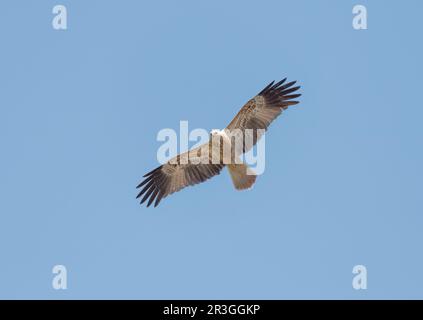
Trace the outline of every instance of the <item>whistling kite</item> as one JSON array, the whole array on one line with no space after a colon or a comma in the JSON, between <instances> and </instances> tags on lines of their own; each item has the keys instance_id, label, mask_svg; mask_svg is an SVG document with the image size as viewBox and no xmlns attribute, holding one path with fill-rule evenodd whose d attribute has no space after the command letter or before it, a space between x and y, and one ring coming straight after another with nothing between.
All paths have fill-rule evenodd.
<instances>
[{"instance_id":1,"label":"whistling kite","mask_svg":"<svg viewBox=\"0 0 423 320\"><path fill-rule=\"evenodd\" d=\"M260 137L263 131L267 129L271 122L281 114L289 106L298 104L300 102L294 100L302 95L293 93L301 87L295 86L296 80L285 84L286 78L276 84L272 82L268 85L258 94L244 105L235 117L224 130L212 130L210 134L210 141L190 151L180 154L152 171L144 175L144 180L137 187L142 189L136 198L143 196L141 204L148 200L147 207L155 201L154 207L158 205L161 199L188 186L200 183L220 173L223 168L227 165L234 185L237 190L243 190L252 187L256 179L256 175L243 163L237 163L233 160L253 147ZM225 162L222 158L222 146L221 142L233 144L232 136L228 139L228 132L238 132L243 136L248 132L253 131L252 142L247 147L244 141L240 148L234 147L231 156L232 162ZM219 155L218 161L212 161L213 155ZM215 136L219 139L216 145Z\"/></svg>"}]
</instances>

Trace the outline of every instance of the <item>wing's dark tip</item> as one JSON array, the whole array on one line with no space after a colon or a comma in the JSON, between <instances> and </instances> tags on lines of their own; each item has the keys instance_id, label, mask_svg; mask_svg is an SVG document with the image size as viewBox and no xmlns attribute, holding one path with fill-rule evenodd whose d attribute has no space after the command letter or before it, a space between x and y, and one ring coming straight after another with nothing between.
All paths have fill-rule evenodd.
<instances>
[{"instance_id":1,"label":"wing's dark tip","mask_svg":"<svg viewBox=\"0 0 423 320\"><path fill-rule=\"evenodd\" d=\"M151 175L162 168L163 167L162 165L149 172L143 176L144 178L149 176Z\"/></svg>"},{"instance_id":2,"label":"wing's dark tip","mask_svg":"<svg viewBox=\"0 0 423 320\"><path fill-rule=\"evenodd\" d=\"M156 204L157 206L163 196L164 196L166 184L165 174L161 170L163 166L159 166L153 170L143 176L144 180L136 186L137 189L142 187L141 191L140 191L136 197L137 199L143 196L139 204L142 204L148 200L147 207L149 207L156 198Z\"/></svg>"},{"instance_id":3,"label":"wing's dark tip","mask_svg":"<svg viewBox=\"0 0 423 320\"><path fill-rule=\"evenodd\" d=\"M268 89L272 87L275 81L273 81L267 85L258 95L260 95L267 91Z\"/></svg>"},{"instance_id":4,"label":"wing's dark tip","mask_svg":"<svg viewBox=\"0 0 423 320\"><path fill-rule=\"evenodd\" d=\"M163 166L164 165L162 165L158 167L144 175L143 178L147 178L145 179L140 183L135 187L138 188L139 188L149 181L151 179L152 179L153 174L160 170Z\"/></svg>"},{"instance_id":5,"label":"wing's dark tip","mask_svg":"<svg viewBox=\"0 0 423 320\"><path fill-rule=\"evenodd\" d=\"M150 181L153 177L153 176L153 175L146 178L136 187L137 189L141 187Z\"/></svg>"},{"instance_id":6,"label":"wing's dark tip","mask_svg":"<svg viewBox=\"0 0 423 320\"><path fill-rule=\"evenodd\" d=\"M271 89L273 90L275 89L284 83L287 79L288 78L285 78L283 79L272 86Z\"/></svg>"},{"instance_id":7,"label":"wing's dark tip","mask_svg":"<svg viewBox=\"0 0 423 320\"><path fill-rule=\"evenodd\" d=\"M286 100L295 99L301 96L301 94L291 94L293 95L288 95L284 97L285 99Z\"/></svg>"},{"instance_id":8,"label":"wing's dark tip","mask_svg":"<svg viewBox=\"0 0 423 320\"><path fill-rule=\"evenodd\" d=\"M281 92L280 91L280 95L286 96L287 95L290 93L297 91L300 87L301 86L297 86L295 87L291 87Z\"/></svg>"},{"instance_id":9,"label":"wing's dark tip","mask_svg":"<svg viewBox=\"0 0 423 320\"><path fill-rule=\"evenodd\" d=\"M258 95L263 96L270 107L275 107L286 108L291 105L299 104L299 101L290 100L298 98L302 95L298 93L292 94L301 88L301 86L294 86L298 81L293 81L286 83L287 78L284 79L274 84L274 81L265 87Z\"/></svg>"},{"instance_id":10,"label":"wing's dark tip","mask_svg":"<svg viewBox=\"0 0 423 320\"><path fill-rule=\"evenodd\" d=\"M164 193L162 192L160 192L159 195L158 195L156 200L154 204L154 207L157 207L160 202L162 197Z\"/></svg>"},{"instance_id":11,"label":"wing's dark tip","mask_svg":"<svg viewBox=\"0 0 423 320\"><path fill-rule=\"evenodd\" d=\"M151 205L158 194L159 190L159 187L156 187L154 191L150 197L149 201L148 202L147 207L149 207Z\"/></svg>"}]
</instances>

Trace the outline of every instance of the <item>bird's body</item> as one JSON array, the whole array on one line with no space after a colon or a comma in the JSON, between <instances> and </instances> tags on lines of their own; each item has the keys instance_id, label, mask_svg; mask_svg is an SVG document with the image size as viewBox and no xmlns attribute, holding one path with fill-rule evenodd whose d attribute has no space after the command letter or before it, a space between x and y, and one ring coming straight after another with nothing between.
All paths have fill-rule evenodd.
<instances>
[{"instance_id":1,"label":"bird's body","mask_svg":"<svg viewBox=\"0 0 423 320\"><path fill-rule=\"evenodd\" d=\"M243 153L247 152L256 144L270 124L281 112L290 106L299 103L291 99L299 98L300 94L291 94L301 87L293 87L296 81L285 84L286 78L278 83L272 82L257 95L246 103L227 127L222 130L212 130L208 142L194 149L178 155L152 171L144 175L144 180L137 187L142 189L136 198L142 197L141 204L148 200L147 207L155 201L154 206L158 205L163 198L188 186L203 182L220 173L223 168L227 166L234 185L237 190L250 189L256 180L256 175L247 165L241 162L240 157Z\"/></svg>"}]
</instances>

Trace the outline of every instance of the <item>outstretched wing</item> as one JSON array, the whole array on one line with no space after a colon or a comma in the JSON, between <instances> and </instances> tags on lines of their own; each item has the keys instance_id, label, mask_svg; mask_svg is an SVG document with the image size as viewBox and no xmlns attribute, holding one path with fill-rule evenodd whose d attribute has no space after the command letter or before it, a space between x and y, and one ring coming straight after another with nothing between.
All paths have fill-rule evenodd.
<instances>
[{"instance_id":1,"label":"outstretched wing","mask_svg":"<svg viewBox=\"0 0 423 320\"><path fill-rule=\"evenodd\" d=\"M232 132L239 132L243 137L244 144L242 152L246 152L254 146L262 135L257 129L261 129L266 130L272 121L278 117L282 112L290 106L298 104L300 101L292 100L301 96L301 94L292 94L300 88L300 86L295 86L296 80L285 84L286 78L275 84L274 81L268 85L258 94L244 105L225 130ZM252 143L245 144L245 140L246 129L254 129L248 132L253 132Z\"/></svg>"},{"instance_id":2,"label":"outstretched wing","mask_svg":"<svg viewBox=\"0 0 423 320\"><path fill-rule=\"evenodd\" d=\"M199 147L177 156L164 165L160 166L143 176L145 179L136 188L142 188L137 197L138 198L142 197L141 204L148 199L147 207L151 205L155 201L154 206L157 206L163 198L188 186L191 186L203 182L212 177L220 173L224 166L222 163L214 164L210 161L203 161L209 159L209 144L207 143Z\"/></svg>"}]
</instances>

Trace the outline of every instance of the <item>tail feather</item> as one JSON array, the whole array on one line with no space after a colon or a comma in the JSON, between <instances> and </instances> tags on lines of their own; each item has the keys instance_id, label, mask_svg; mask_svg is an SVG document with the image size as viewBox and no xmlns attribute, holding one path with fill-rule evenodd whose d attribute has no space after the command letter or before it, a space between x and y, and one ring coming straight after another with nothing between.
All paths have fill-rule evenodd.
<instances>
[{"instance_id":1,"label":"tail feather","mask_svg":"<svg viewBox=\"0 0 423 320\"><path fill-rule=\"evenodd\" d=\"M252 187L256 180L256 176L254 172L245 164L231 164L227 166L233 183L235 188L238 190L243 190L248 189Z\"/></svg>"}]
</instances>

